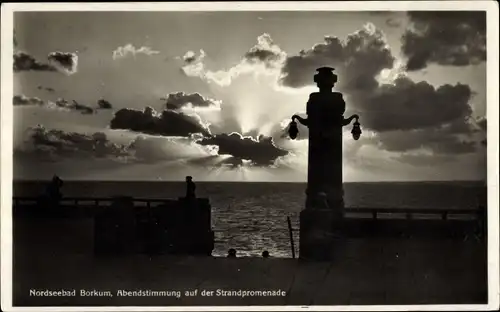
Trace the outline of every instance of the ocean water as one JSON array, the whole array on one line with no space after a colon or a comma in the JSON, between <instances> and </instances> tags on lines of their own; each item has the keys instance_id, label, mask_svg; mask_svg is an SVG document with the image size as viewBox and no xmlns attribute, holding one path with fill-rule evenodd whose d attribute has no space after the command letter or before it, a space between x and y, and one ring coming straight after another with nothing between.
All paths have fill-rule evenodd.
<instances>
[{"instance_id":1,"label":"ocean water","mask_svg":"<svg viewBox=\"0 0 500 312\"><path fill-rule=\"evenodd\" d=\"M299 214L305 203L305 183L197 182L196 193L198 197L209 197L212 208L212 226L215 232L215 256L224 256L229 248L235 248L240 256L259 256L263 250L268 250L272 256L291 257L291 251L289 235L286 218L291 217L292 227L298 229ZM412 209L419 208L461 208L465 209L476 208L480 205L486 205L486 188L483 182L409 182L401 183L386 182L382 183L345 183L344 187L346 207L371 207ZM186 185L182 182L116 182L66 181L62 189L64 196L93 197L110 197L120 195L125 195L142 198L176 198L184 195ZM14 196L36 196L42 193L46 182L34 181L14 182L13 189ZM295 247L298 252L298 232L294 232Z\"/></svg>"}]
</instances>

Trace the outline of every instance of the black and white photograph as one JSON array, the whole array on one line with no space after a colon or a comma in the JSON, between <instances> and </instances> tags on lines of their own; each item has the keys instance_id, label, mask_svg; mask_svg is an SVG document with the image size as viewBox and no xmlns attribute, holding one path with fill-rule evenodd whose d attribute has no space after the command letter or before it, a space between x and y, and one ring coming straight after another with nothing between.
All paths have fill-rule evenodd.
<instances>
[{"instance_id":1,"label":"black and white photograph","mask_svg":"<svg viewBox=\"0 0 500 312\"><path fill-rule=\"evenodd\" d=\"M2 4L2 168L2 310L61 307L71 311L74 307L127 308L288 310L386 307L422 305L422 310L444 306L485 310L499 308L498 261L498 4L492 1L437 1L349 2L214 2L71 4Z\"/></svg>"}]
</instances>

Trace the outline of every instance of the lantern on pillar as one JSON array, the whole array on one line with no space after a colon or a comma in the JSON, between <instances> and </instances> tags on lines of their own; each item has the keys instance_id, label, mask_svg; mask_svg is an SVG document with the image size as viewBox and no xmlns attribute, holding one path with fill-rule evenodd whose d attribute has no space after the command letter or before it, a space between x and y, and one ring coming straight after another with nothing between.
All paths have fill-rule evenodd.
<instances>
[{"instance_id":1,"label":"lantern on pillar","mask_svg":"<svg viewBox=\"0 0 500 312\"><path fill-rule=\"evenodd\" d=\"M292 140L296 139L299 131L298 132L298 127L296 121L292 120L289 125L288 129L288 133L290 137Z\"/></svg>"},{"instance_id":2,"label":"lantern on pillar","mask_svg":"<svg viewBox=\"0 0 500 312\"><path fill-rule=\"evenodd\" d=\"M357 120L353 123L353 127L351 132L354 140L358 140L359 139L362 132L360 127L360 123Z\"/></svg>"}]
</instances>

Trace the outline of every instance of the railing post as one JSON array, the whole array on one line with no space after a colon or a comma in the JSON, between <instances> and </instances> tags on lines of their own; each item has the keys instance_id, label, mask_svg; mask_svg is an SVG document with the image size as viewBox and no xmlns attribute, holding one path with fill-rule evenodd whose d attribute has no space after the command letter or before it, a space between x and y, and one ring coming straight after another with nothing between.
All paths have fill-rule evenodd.
<instances>
[{"instance_id":1,"label":"railing post","mask_svg":"<svg viewBox=\"0 0 500 312\"><path fill-rule=\"evenodd\" d=\"M448 212L446 211L442 213L442 220L447 220L447 218Z\"/></svg>"},{"instance_id":2,"label":"railing post","mask_svg":"<svg viewBox=\"0 0 500 312\"><path fill-rule=\"evenodd\" d=\"M292 258L295 259L295 251L294 247L293 232L290 218L291 217L287 216L288 229L289 231L290 241L292 254Z\"/></svg>"}]
</instances>

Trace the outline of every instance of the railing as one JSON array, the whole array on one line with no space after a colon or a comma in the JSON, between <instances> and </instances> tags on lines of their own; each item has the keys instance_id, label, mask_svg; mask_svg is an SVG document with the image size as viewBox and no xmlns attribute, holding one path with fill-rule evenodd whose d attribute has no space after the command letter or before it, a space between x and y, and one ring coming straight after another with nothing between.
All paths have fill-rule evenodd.
<instances>
[{"instance_id":1,"label":"railing","mask_svg":"<svg viewBox=\"0 0 500 312\"><path fill-rule=\"evenodd\" d=\"M87 206L91 205L100 207L101 206L109 206L109 204L115 201L123 199L121 197L64 197L59 200L59 204L65 206ZM124 200L129 200L135 203L145 203L148 208L152 204L162 204L170 202L175 201L175 199L151 199L141 198L123 197ZM34 205L40 202L44 198L40 197L13 197L13 204L17 206L18 205Z\"/></svg>"},{"instance_id":2,"label":"railing","mask_svg":"<svg viewBox=\"0 0 500 312\"><path fill-rule=\"evenodd\" d=\"M343 211L348 214L370 214L372 219L379 219L382 214L395 214L404 215L404 219L420 219L414 217L418 215L439 216L441 220L446 220L450 219L450 216L455 215L474 217L480 217L485 212L481 209L463 209L449 208L445 209L441 208L410 208L406 209L396 208L347 208Z\"/></svg>"},{"instance_id":3,"label":"railing","mask_svg":"<svg viewBox=\"0 0 500 312\"><path fill-rule=\"evenodd\" d=\"M415 219L415 215L426 215L439 216L443 220L448 220L451 215L470 216L468 217L482 218L486 212L482 208L474 209L441 208L410 208L406 209L398 208L346 208L343 213L350 214L370 214L372 219L378 219L383 214L395 214L404 215L404 219Z\"/></svg>"},{"instance_id":4,"label":"railing","mask_svg":"<svg viewBox=\"0 0 500 312\"><path fill-rule=\"evenodd\" d=\"M456 215L479 218L483 218L487 215L483 208L473 209L441 208L410 208L406 209L398 208L345 208L344 213L349 215L356 214L362 214L369 215L371 219L385 219L382 214L394 214L403 215L405 219L419 219L416 215L436 216L443 220L448 220L451 216ZM150 207L154 204L164 204L177 200L175 199L156 199L144 198L122 197L63 197L58 203L63 206L75 206L79 207L92 205L94 207L108 206L114 201L123 199L132 201L134 203L144 203L146 207ZM38 203L43 198L39 197L13 197L13 203L15 206L22 205L33 205Z\"/></svg>"}]
</instances>

